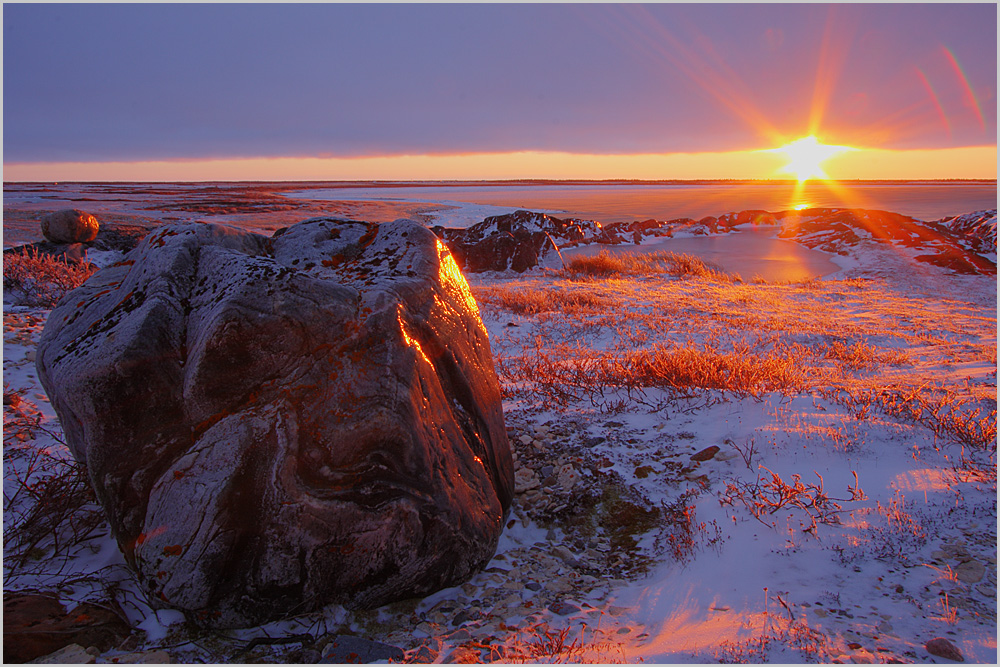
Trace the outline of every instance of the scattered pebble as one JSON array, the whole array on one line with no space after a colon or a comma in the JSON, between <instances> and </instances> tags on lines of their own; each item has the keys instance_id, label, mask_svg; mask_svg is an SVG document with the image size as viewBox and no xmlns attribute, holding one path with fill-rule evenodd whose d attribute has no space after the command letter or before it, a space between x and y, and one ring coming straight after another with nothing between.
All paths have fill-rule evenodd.
<instances>
[{"instance_id":1,"label":"scattered pebble","mask_svg":"<svg viewBox=\"0 0 1000 667\"><path fill-rule=\"evenodd\" d=\"M958 662L964 662L964 658L960 650L947 638L938 637L929 641L925 644L925 648L930 654Z\"/></svg>"}]
</instances>

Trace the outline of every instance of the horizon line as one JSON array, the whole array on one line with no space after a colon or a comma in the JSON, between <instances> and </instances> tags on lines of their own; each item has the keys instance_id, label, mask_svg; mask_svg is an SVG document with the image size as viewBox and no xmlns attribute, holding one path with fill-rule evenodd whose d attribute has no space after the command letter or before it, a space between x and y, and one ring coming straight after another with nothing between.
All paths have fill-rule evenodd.
<instances>
[{"instance_id":1,"label":"horizon line","mask_svg":"<svg viewBox=\"0 0 1000 667\"><path fill-rule=\"evenodd\" d=\"M830 182L837 183L927 183L936 182L997 184L998 178L965 178L921 177L915 178L817 178L801 182L796 179L758 178L716 178L668 179L598 178L592 179L572 178L445 179L220 179L164 180L120 180L116 179L94 180L4 180L2 185L41 185L162 184L209 184L213 183L240 184L336 185L357 186L397 186L428 185L474 186L481 184L509 185L514 184L533 185L554 184L565 185L580 184L584 185L603 184L650 184L659 185L682 184L686 185L732 183L760 183L790 185Z\"/></svg>"},{"instance_id":2,"label":"horizon line","mask_svg":"<svg viewBox=\"0 0 1000 667\"><path fill-rule=\"evenodd\" d=\"M450 155L410 155L355 157L295 157L205 158L117 162L3 163L4 175L12 182L310 182L429 181L592 181L785 180L788 161L769 149L731 152L602 154L528 151ZM824 159L821 174L833 180L910 180L995 179L997 175L997 145L916 150L860 149Z\"/></svg>"}]
</instances>

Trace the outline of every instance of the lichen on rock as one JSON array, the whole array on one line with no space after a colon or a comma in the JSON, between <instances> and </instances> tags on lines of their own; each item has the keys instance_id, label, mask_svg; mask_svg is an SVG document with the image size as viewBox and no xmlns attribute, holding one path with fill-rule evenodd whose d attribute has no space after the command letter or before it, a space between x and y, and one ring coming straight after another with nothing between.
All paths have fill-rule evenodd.
<instances>
[{"instance_id":1,"label":"lichen on rock","mask_svg":"<svg viewBox=\"0 0 1000 667\"><path fill-rule=\"evenodd\" d=\"M406 220L380 224L318 218L289 227L270 238L214 224L170 225L151 233L124 261L98 272L51 313L39 346L38 371L76 457L85 463L118 543L154 604L184 610L193 620L220 627L246 626L337 603L366 608L461 583L491 559L513 497L513 470L487 334L465 280L444 245L428 229Z\"/></svg>"}]
</instances>

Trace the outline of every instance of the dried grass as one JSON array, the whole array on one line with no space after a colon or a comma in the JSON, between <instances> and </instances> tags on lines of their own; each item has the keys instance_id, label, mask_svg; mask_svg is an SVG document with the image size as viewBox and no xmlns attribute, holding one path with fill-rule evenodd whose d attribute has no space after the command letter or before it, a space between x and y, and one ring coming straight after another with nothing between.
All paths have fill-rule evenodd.
<instances>
[{"instance_id":1,"label":"dried grass","mask_svg":"<svg viewBox=\"0 0 1000 667\"><path fill-rule=\"evenodd\" d=\"M794 513L808 520L808 525L802 530L815 534L819 524L840 524L839 514L843 511L841 503L866 500L866 496L860 487L856 471L854 475L855 484L847 486L847 497L839 498L829 496L825 490L823 477L815 471L818 482L803 482L800 475L792 474L790 484L765 466L759 466L771 476L759 476L752 482L735 481L728 482L721 500L725 505L734 506L739 501L760 523L776 529L776 522L767 523L766 517L781 511Z\"/></svg>"},{"instance_id":2,"label":"dried grass","mask_svg":"<svg viewBox=\"0 0 1000 667\"><path fill-rule=\"evenodd\" d=\"M971 397L957 387L923 385L915 387L856 387L846 386L821 390L825 397L846 407L856 419L862 420L879 413L903 420L923 425L944 441L967 446L973 449L988 450L995 454L997 446L997 411L995 399Z\"/></svg>"},{"instance_id":3,"label":"dried grass","mask_svg":"<svg viewBox=\"0 0 1000 667\"><path fill-rule=\"evenodd\" d=\"M64 295L83 284L95 272L93 266L87 263L70 263L39 252L35 249L30 249L4 253L3 258L4 291L11 299L14 305L48 308L53 308Z\"/></svg>"},{"instance_id":4,"label":"dried grass","mask_svg":"<svg viewBox=\"0 0 1000 667\"><path fill-rule=\"evenodd\" d=\"M590 256L577 256L570 260L563 271L572 280L582 280L663 273L677 277L696 277L725 282L739 281L739 277L725 272L720 268L694 256L663 251L644 253L611 253L602 249L598 254Z\"/></svg>"},{"instance_id":5,"label":"dried grass","mask_svg":"<svg viewBox=\"0 0 1000 667\"><path fill-rule=\"evenodd\" d=\"M558 290L538 290L515 288L502 285L478 287L475 291L475 297L480 304L492 305L520 315L534 315L551 312L576 315L595 314L610 308L615 304L614 300L592 292L575 291L566 289Z\"/></svg>"}]
</instances>

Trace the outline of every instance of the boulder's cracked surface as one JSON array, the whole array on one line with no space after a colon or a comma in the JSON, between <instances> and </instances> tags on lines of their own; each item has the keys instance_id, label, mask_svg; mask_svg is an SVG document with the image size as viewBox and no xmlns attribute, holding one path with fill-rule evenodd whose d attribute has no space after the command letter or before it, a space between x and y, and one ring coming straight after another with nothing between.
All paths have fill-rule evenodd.
<instances>
[{"instance_id":1,"label":"boulder's cracked surface","mask_svg":"<svg viewBox=\"0 0 1000 667\"><path fill-rule=\"evenodd\" d=\"M218 225L168 225L149 235L124 261L102 270L65 298L50 315L37 352L39 376L59 416L73 454L88 465L90 477L122 550L154 603L180 609L202 623L227 627L250 625L334 603L366 608L460 583L488 562L495 550L513 494L513 470L487 334L465 281L444 245L428 229L406 220L381 225L315 218L265 237Z\"/></svg>"}]
</instances>

